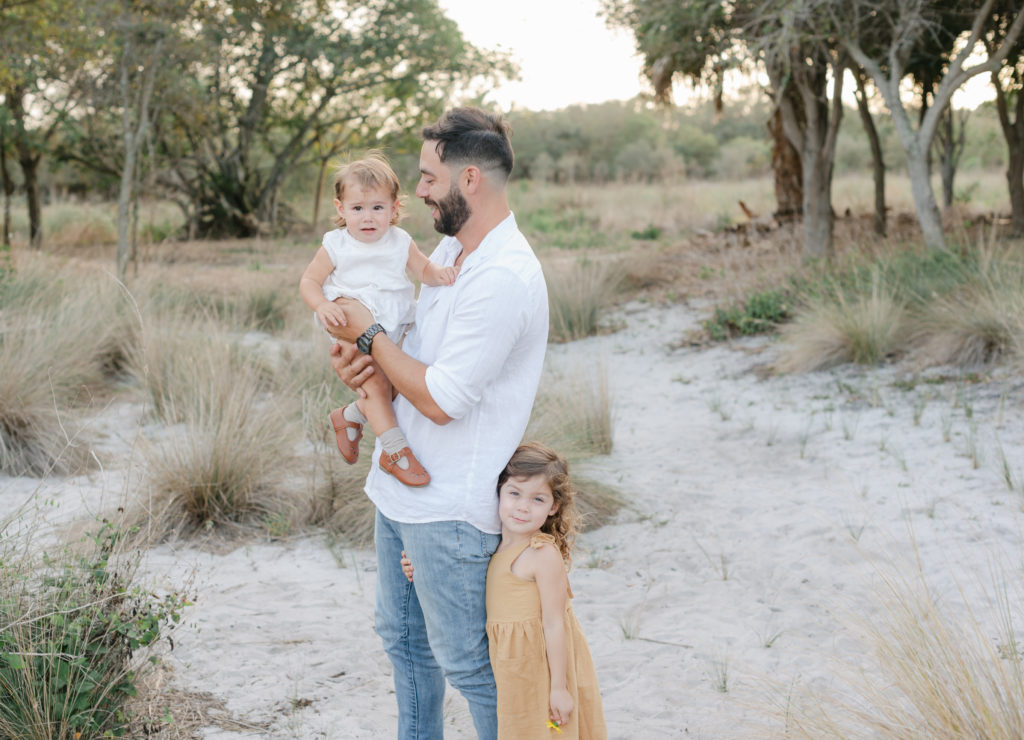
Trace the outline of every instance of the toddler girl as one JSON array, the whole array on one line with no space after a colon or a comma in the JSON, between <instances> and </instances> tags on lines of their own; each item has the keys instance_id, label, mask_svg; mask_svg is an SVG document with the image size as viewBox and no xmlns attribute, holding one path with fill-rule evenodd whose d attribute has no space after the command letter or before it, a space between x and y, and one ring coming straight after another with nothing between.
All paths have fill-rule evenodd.
<instances>
[{"instance_id":1,"label":"toddler girl","mask_svg":"<svg viewBox=\"0 0 1024 740\"><path fill-rule=\"evenodd\" d=\"M300 293L322 327L333 336L332 328L346 325L344 305L354 300L367 308L389 337L398 344L415 315L415 288L406 275L407 268L419 281L430 286L453 285L458 270L433 264L418 248L407 232L396 226L401 214L398 179L383 155L371 151L366 158L344 165L336 175L334 185L337 229L324 234L322 245L300 279ZM392 392L388 382L386 394L366 386L369 395L329 414L339 450L348 463L356 463L363 425L368 422L384 448L378 465L409 487L429 484L430 476L415 457L397 424L392 405Z\"/></svg>"},{"instance_id":2,"label":"toddler girl","mask_svg":"<svg viewBox=\"0 0 1024 740\"><path fill-rule=\"evenodd\" d=\"M520 445L499 477L498 488L501 541L490 562L486 582L487 630L491 663L497 688L498 740L536 740L558 737L568 740L606 740L607 734L594 665L582 631L568 600L573 598L566 574L577 529L574 493L566 460L541 443L533 442ZM412 563L404 557L401 564L412 581Z\"/></svg>"}]
</instances>

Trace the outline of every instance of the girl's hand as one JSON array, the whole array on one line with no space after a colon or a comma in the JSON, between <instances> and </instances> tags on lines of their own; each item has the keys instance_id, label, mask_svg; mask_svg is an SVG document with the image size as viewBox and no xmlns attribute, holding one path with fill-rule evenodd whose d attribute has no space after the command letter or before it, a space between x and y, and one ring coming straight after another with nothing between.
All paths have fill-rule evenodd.
<instances>
[{"instance_id":1,"label":"girl's hand","mask_svg":"<svg viewBox=\"0 0 1024 740\"><path fill-rule=\"evenodd\" d=\"M316 307L316 313L322 325L326 328L333 326L346 326L348 322L344 310L337 304L331 301L325 300Z\"/></svg>"},{"instance_id":2,"label":"girl's hand","mask_svg":"<svg viewBox=\"0 0 1024 740\"><path fill-rule=\"evenodd\" d=\"M413 566L410 559L406 555L405 551L402 551L401 556L401 567L409 582L413 582Z\"/></svg>"},{"instance_id":3,"label":"girl's hand","mask_svg":"<svg viewBox=\"0 0 1024 740\"><path fill-rule=\"evenodd\" d=\"M551 690L549 699L550 713L550 719L556 722L561 726L568 722L574 707L574 702L572 697L566 688L556 688Z\"/></svg>"}]
</instances>

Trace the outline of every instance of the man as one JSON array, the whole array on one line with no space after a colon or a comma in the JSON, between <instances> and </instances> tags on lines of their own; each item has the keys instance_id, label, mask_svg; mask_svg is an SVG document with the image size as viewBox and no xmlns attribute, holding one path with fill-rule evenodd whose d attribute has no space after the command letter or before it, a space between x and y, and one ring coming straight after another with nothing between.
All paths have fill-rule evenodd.
<instances>
[{"instance_id":1,"label":"man","mask_svg":"<svg viewBox=\"0 0 1024 740\"><path fill-rule=\"evenodd\" d=\"M496 480L524 434L542 369L548 326L547 294L541 268L509 209L506 186L514 162L507 124L499 117L474 108L457 108L424 129L417 196L432 209L435 228L445 235L430 259L461 270L453 287L422 287L414 325L401 348L374 325L368 312L350 312L346 337L357 344L332 347L334 370L351 388L374 382L375 364L388 376L396 392L395 411L399 426L432 478L429 486L408 489L380 466L403 462L389 459L372 468L364 489L377 507L375 537L378 561L376 629L393 664L401 739L442 738L445 678L466 697L479 739L496 740L496 700L486 635L485 584L488 561L499 541ZM415 584L409 583L400 569L403 549L416 565Z\"/></svg>"}]
</instances>

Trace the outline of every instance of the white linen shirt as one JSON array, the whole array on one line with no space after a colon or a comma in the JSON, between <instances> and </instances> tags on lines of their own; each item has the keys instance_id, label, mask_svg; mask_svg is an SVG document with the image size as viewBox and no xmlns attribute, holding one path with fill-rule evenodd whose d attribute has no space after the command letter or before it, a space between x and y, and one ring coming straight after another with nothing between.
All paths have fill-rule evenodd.
<instances>
[{"instance_id":1,"label":"white linen shirt","mask_svg":"<svg viewBox=\"0 0 1024 740\"><path fill-rule=\"evenodd\" d=\"M426 385L435 403L453 420L443 426L433 423L400 394L393 403L397 421L411 448L431 476L431 483L421 488L408 488L376 465L382 450L378 439L364 491L386 518L407 523L460 520L490 534L500 533L496 490L497 478L523 437L541 375L548 334L548 295L540 264L511 214L485 236L479 247L466 257L454 286L421 287L414 325L402 345L405 352L426 365ZM463 248L454 237L444 237L430 258L442 266L452 266Z\"/></svg>"}]
</instances>

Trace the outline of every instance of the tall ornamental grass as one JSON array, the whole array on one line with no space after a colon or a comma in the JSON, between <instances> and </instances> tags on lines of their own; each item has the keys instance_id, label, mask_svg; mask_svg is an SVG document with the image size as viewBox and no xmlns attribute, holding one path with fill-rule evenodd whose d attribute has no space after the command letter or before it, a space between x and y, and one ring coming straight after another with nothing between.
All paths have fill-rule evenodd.
<instances>
[{"instance_id":1,"label":"tall ornamental grass","mask_svg":"<svg viewBox=\"0 0 1024 740\"><path fill-rule=\"evenodd\" d=\"M212 337L204 352L202 342L196 339L197 354L192 357L191 373L176 379L185 381L167 389L161 399L161 417L172 425L159 439L145 446L146 482L131 519L149 541L214 529L225 531L261 527L284 532L306 515L307 498L302 491L289 493L285 484L292 466L298 432L287 408L273 395L265 392L266 367L220 342L221 338Z\"/></svg>"},{"instance_id":2,"label":"tall ornamental grass","mask_svg":"<svg viewBox=\"0 0 1024 740\"><path fill-rule=\"evenodd\" d=\"M17 270L0 279L0 470L8 474L43 476L49 473L64 474L78 469L89 457L78 429L75 410L91 402L111 378L122 371L138 326L134 309L124 290L109 275L61 268L49 262L22 260Z\"/></svg>"},{"instance_id":3,"label":"tall ornamental grass","mask_svg":"<svg viewBox=\"0 0 1024 740\"><path fill-rule=\"evenodd\" d=\"M798 307L794 321L783 329L784 343L777 366L781 371L798 372L819 369L846 362L872 364L896 357L921 366L949 364L966 366L997 361L1020 362L1024 357L1024 260L1021 256L1021 242L997 242L994 230L976 243L943 250L901 249L884 253L867 262L863 261L837 269L824 278L794 281Z\"/></svg>"},{"instance_id":4,"label":"tall ornamental grass","mask_svg":"<svg viewBox=\"0 0 1024 740\"><path fill-rule=\"evenodd\" d=\"M991 244L981 245L971 257L963 261L959 271L957 284L950 290L922 299L912 341L922 360L930 364L946 364L969 365L1004 359L1019 360L1024 358L1024 261L1016 247Z\"/></svg>"},{"instance_id":5,"label":"tall ornamental grass","mask_svg":"<svg viewBox=\"0 0 1024 740\"><path fill-rule=\"evenodd\" d=\"M549 340L555 342L566 342L584 338L599 333L604 312L613 304L622 281L621 269L614 262L582 260L558 265L550 264L545 267L549 304Z\"/></svg>"},{"instance_id":6,"label":"tall ornamental grass","mask_svg":"<svg viewBox=\"0 0 1024 740\"><path fill-rule=\"evenodd\" d=\"M827 696L816 694L794 697L785 709L786 737L853 740L888 738L896 740L962 740L966 738L985 738L989 740L1013 740L1024 737L1024 675L1007 590L994 597L997 624L982 624L968 605L942 599L930 590L919 573L914 577L897 574L885 576L876 596L882 612L870 620L859 620L857 625L868 647L866 666L846 666L840 678L844 686L831 690Z\"/></svg>"},{"instance_id":7,"label":"tall ornamental grass","mask_svg":"<svg viewBox=\"0 0 1024 740\"><path fill-rule=\"evenodd\" d=\"M904 349L907 330L907 319L905 303L877 272L871 281L870 290L865 292L848 291L840 287L833 293L814 298L798 313L794 323L784 326L782 333L785 341L775 367L784 372L803 372L821 369L844 363L875 364Z\"/></svg>"}]
</instances>

